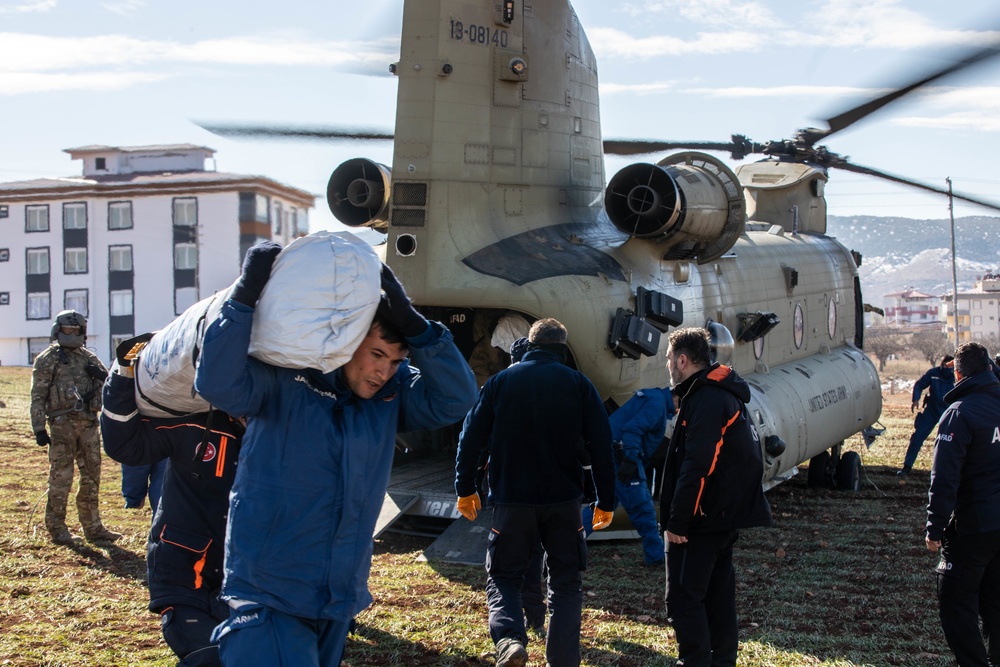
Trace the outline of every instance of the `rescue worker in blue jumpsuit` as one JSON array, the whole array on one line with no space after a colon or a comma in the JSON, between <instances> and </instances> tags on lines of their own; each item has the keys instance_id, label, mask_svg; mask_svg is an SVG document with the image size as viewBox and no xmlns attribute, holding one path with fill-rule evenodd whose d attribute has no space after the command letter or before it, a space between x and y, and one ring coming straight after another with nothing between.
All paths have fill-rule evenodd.
<instances>
[{"instance_id":1,"label":"rescue worker in blue jumpsuit","mask_svg":"<svg viewBox=\"0 0 1000 667\"><path fill-rule=\"evenodd\" d=\"M224 666L268 665L338 666L352 619L372 602L367 586L373 548L373 534L389 478L397 432L432 429L461 421L476 399L475 378L444 325L425 320L413 307L389 267L382 267L383 304L364 340L345 365L331 372L277 367L247 356L255 306L281 246L267 241L248 250L240 279L220 315L207 329L194 385L203 398L230 414L245 415L249 420L231 497L226 543L223 597L231 607L229 619L215 629Z\"/></svg>"},{"instance_id":2,"label":"rescue worker in blue jumpsuit","mask_svg":"<svg viewBox=\"0 0 1000 667\"><path fill-rule=\"evenodd\" d=\"M104 407L100 419L105 452L115 460L128 465L167 463L157 512L154 516L147 548L147 572L150 611L161 614L162 633L167 644L180 659L178 667L220 667L218 647L210 639L213 628L228 617L228 606L218 598L223 581L224 542L230 490L233 484L244 426L239 421L220 411L168 418L147 418L138 413L131 360L121 354L103 388Z\"/></svg>"},{"instance_id":3,"label":"rescue worker in blue jumpsuit","mask_svg":"<svg viewBox=\"0 0 1000 667\"><path fill-rule=\"evenodd\" d=\"M954 357L950 355L944 355L938 366L929 369L914 385L912 392L911 413L920 407L920 399L924 389L928 390L922 409L915 417L914 428L902 466L896 474L902 478L909 475L925 440L937 425L948 404L945 400L945 395L954 387L955 379L954 372L950 365Z\"/></svg>"},{"instance_id":4,"label":"rescue worker in blue jumpsuit","mask_svg":"<svg viewBox=\"0 0 1000 667\"><path fill-rule=\"evenodd\" d=\"M970 342L961 346L956 353L954 369L957 383L945 398L949 405L938 427L931 472L925 543L930 552L941 552L937 568L937 591L942 629L960 667L984 667L1000 665L1000 384L991 368L988 352L980 343Z\"/></svg>"},{"instance_id":5,"label":"rescue worker in blue jumpsuit","mask_svg":"<svg viewBox=\"0 0 1000 667\"><path fill-rule=\"evenodd\" d=\"M663 565L665 556L664 543L658 526L656 513L646 476L646 469L652 456L663 440L668 419L675 411L673 396L669 388L654 388L638 390L629 400L609 416L616 453L616 500L625 510L632 525L641 537L645 565L652 567ZM587 526L591 510L584 509L584 525Z\"/></svg>"}]
</instances>

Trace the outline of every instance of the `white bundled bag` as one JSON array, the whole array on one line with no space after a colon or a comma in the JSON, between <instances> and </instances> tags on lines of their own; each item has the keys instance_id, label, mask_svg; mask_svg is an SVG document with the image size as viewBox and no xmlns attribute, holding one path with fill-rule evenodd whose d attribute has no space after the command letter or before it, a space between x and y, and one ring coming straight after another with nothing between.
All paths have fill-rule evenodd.
<instances>
[{"instance_id":1,"label":"white bundled bag","mask_svg":"<svg viewBox=\"0 0 1000 667\"><path fill-rule=\"evenodd\" d=\"M315 368L325 372L333 371L347 362L366 336L379 302L381 262L370 246L351 234L320 231L295 240L279 254L255 310L249 352L254 357L274 365L292 368ZM207 327L218 318L223 304L231 296L231 287L193 305L152 337L134 362L137 406L143 415L157 417L177 416L207 411L210 405L194 390L196 363Z\"/></svg>"}]
</instances>

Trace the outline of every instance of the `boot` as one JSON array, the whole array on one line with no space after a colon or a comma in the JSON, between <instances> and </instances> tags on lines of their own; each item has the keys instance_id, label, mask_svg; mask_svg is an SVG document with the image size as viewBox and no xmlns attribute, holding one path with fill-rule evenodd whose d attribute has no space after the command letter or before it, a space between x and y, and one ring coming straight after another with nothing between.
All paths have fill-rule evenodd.
<instances>
[{"instance_id":1,"label":"boot","mask_svg":"<svg viewBox=\"0 0 1000 667\"><path fill-rule=\"evenodd\" d=\"M519 639L507 637L500 640L496 646L496 667L525 667L527 663L528 655L527 651L523 643Z\"/></svg>"},{"instance_id":2,"label":"boot","mask_svg":"<svg viewBox=\"0 0 1000 667\"><path fill-rule=\"evenodd\" d=\"M80 540L80 537L71 533L67 527L64 525L61 527L56 529L50 530L51 541L56 544L71 544Z\"/></svg>"},{"instance_id":3,"label":"boot","mask_svg":"<svg viewBox=\"0 0 1000 667\"><path fill-rule=\"evenodd\" d=\"M102 525L97 529L85 533L86 539L91 542L115 542L123 536L119 533L109 530Z\"/></svg>"}]
</instances>

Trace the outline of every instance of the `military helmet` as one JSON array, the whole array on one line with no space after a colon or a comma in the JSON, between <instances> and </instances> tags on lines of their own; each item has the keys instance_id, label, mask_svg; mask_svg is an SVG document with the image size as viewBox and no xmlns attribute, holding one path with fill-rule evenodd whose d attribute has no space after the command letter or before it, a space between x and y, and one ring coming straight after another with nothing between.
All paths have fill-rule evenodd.
<instances>
[{"instance_id":1,"label":"military helmet","mask_svg":"<svg viewBox=\"0 0 1000 667\"><path fill-rule=\"evenodd\" d=\"M64 310L57 315L51 329L50 336L50 340L57 340L59 344L64 347L81 347L84 343L86 335L86 317L74 310ZM63 332L62 327L78 327L78 331Z\"/></svg>"}]
</instances>

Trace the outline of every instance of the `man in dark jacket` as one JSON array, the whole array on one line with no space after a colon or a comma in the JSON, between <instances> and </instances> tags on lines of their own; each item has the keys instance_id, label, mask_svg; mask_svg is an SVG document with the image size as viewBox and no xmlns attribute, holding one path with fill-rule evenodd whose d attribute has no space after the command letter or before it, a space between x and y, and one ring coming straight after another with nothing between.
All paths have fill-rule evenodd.
<instances>
[{"instance_id":1,"label":"man in dark jacket","mask_svg":"<svg viewBox=\"0 0 1000 667\"><path fill-rule=\"evenodd\" d=\"M940 619L944 633L960 667L983 667L1000 664L1000 383L992 371L987 350L980 343L971 342L960 346L953 361L957 384L944 398L950 404L940 422L934 448L925 539L928 550L942 554L936 571Z\"/></svg>"},{"instance_id":2,"label":"man in dark jacket","mask_svg":"<svg viewBox=\"0 0 1000 667\"><path fill-rule=\"evenodd\" d=\"M478 401L468 415L460 437L456 463L456 488L459 512L473 521L482 505L476 490L476 472L484 449L489 451L488 482L494 510L486 562L490 634L497 648L497 667L524 667L528 657L520 591L534 550L541 541L547 562L550 618L546 644L546 660L553 667L574 667L580 664L579 644L582 608L582 572L586 566L586 547L581 515L583 488L581 445L589 456L598 497L594 518L595 530L609 525L615 505L611 434L606 411L594 386L583 374L567 366L566 328L552 317L536 321L530 329L528 350L522 360L490 378L481 389Z\"/></svg>"},{"instance_id":3,"label":"man in dark jacket","mask_svg":"<svg viewBox=\"0 0 1000 667\"><path fill-rule=\"evenodd\" d=\"M952 355L944 355L938 366L930 369L915 383L912 392L911 413L919 408L922 393L927 390L922 409L915 417L914 428L902 466L896 474L902 477L909 475L925 440L938 423L948 404L945 400L945 396L954 387L955 377L951 364L954 358Z\"/></svg>"},{"instance_id":4,"label":"man in dark jacket","mask_svg":"<svg viewBox=\"0 0 1000 667\"><path fill-rule=\"evenodd\" d=\"M150 612L160 613L164 639L180 660L179 667L221 666L217 645L209 640L214 627L228 618L228 606L218 598L223 581L224 540L229 499L244 429L241 423L220 411L173 418L147 418L138 413L131 360L121 355L103 389L104 408L100 418L105 453L126 465L153 465L159 462L169 462L164 473L162 493L150 532L147 561Z\"/></svg>"},{"instance_id":5,"label":"man in dark jacket","mask_svg":"<svg viewBox=\"0 0 1000 667\"><path fill-rule=\"evenodd\" d=\"M283 665L335 667L340 662L352 618L373 601L367 587L373 548L373 533L390 475L397 432L435 429L461 420L476 399L475 378L444 325L426 320L414 309L389 267L382 267L381 286L385 293L384 304L363 341L346 364L327 374L318 370L277 367L247 356L255 307L280 247L267 241L249 250L241 276L218 319L207 327L194 385L203 398L230 414L246 415L248 423L232 493L226 539L224 597L231 608L229 618L214 631L224 665Z\"/></svg>"},{"instance_id":6,"label":"man in dark jacket","mask_svg":"<svg viewBox=\"0 0 1000 667\"><path fill-rule=\"evenodd\" d=\"M661 498L661 521L664 525L667 544L667 613L676 633L679 657L677 664L686 667L735 667L738 645L735 573L731 559L739 528L771 525L771 511L762 490L763 466L760 442L746 414L745 405L750 398L749 385L730 368L711 361L709 331L699 328L683 328L671 333L667 364L675 395L680 397L680 406L667 454Z\"/></svg>"}]
</instances>

